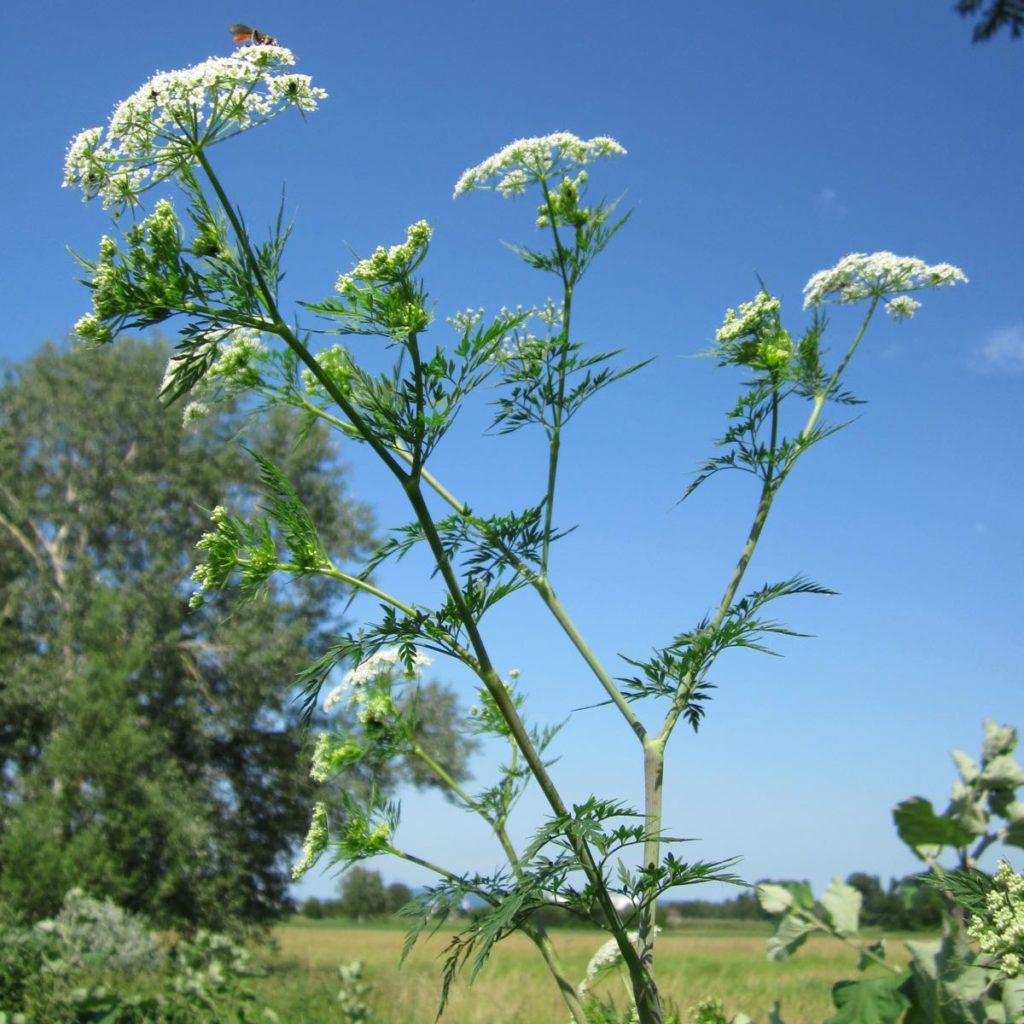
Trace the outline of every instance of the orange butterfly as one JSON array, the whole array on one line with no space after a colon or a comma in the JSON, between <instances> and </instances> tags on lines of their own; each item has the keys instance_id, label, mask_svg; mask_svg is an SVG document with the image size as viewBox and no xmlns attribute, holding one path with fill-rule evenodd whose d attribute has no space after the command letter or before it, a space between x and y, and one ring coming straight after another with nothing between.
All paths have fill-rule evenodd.
<instances>
[{"instance_id":1,"label":"orange butterfly","mask_svg":"<svg viewBox=\"0 0 1024 1024\"><path fill-rule=\"evenodd\" d=\"M255 45L279 45L276 38L244 24L236 23L229 26L229 31L233 34L235 43L242 44L240 43L250 42Z\"/></svg>"}]
</instances>

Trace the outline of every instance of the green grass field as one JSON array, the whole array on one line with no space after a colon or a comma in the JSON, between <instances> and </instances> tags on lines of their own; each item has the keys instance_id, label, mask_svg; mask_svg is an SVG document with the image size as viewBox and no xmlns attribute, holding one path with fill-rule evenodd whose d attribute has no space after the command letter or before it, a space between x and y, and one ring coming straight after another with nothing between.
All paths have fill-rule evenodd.
<instances>
[{"instance_id":1,"label":"green grass field","mask_svg":"<svg viewBox=\"0 0 1024 1024\"><path fill-rule=\"evenodd\" d=\"M769 963L764 952L768 926L711 923L673 930L659 937L657 973L663 997L675 1004L686 1021L686 1010L710 995L723 1000L728 1017L739 1010L765 1024L773 1001L779 1001L784 1024L819 1024L834 1013L829 991L836 980L856 977L855 954L834 941L812 939L789 962ZM440 991L440 959L448 935L441 933L421 944L400 969L398 963L404 933L391 927L345 927L333 922L296 922L273 931L280 950L266 959L272 973L257 984L261 994L286 1024L337 1024L337 966L357 958L365 963L364 978L374 986L369 1001L378 1024L431 1024L435 1019ZM499 944L487 966L472 985L459 981L442 1021L452 1024L566 1024L569 1016L532 944L518 935ZM574 980L578 980L604 937L598 933L558 931L552 935ZM894 943L889 955L901 963L902 944ZM606 992L617 995L618 980Z\"/></svg>"}]
</instances>

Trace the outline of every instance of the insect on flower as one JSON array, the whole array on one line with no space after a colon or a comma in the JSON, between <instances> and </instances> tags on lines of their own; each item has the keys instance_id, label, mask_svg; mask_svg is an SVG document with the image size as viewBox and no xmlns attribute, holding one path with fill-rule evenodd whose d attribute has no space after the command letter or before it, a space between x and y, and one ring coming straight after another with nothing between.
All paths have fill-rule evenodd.
<instances>
[{"instance_id":1,"label":"insect on flower","mask_svg":"<svg viewBox=\"0 0 1024 1024\"><path fill-rule=\"evenodd\" d=\"M269 45L274 46L279 45L276 38L244 24L236 23L229 26L229 30L233 35L235 43L239 44L249 42L255 45Z\"/></svg>"}]
</instances>

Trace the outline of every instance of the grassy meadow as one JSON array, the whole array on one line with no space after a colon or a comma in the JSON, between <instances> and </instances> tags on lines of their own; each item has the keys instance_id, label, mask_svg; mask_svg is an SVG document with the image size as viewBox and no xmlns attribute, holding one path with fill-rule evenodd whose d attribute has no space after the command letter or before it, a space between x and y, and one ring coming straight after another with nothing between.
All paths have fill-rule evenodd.
<instances>
[{"instance_id":1,"label":"grassy meadow","mask_svg":"<svg viewBox=\"0 0 1024 1024\"><path fill-rule=\"evenodd\" d=\"M678 1008L685 1023L687 1010L709 995L722 999L728 1017L739 1010L765 1024L773 1002L778 999L785 1024L819 1024L834 1013L830 998L831 985L839 979L856 977L856 954L833 940L812 939L788 962L770 963L764 951L769 926L708 923L674 930L659 937L657 971L662 994ZM271 974L258 982L259 992L285 1023L336 1024L337 965L357 958L365 963L364 979L374 987L367 999L378 1024L433 1024L440 994L440 955L450 933L441 932L420 944L402 967L397 966L404 935L401 929L298 922L274 929L278 950L266 958ZM447 1024L566 1024L568 1014L532 943L517 934L499 944L486 967L471 986L462 980L456 985L443 1021ZM590 958L605 938L601 933L558 930L553 937L573 980L581 979ZM615 976L596 991L602 994L621 994L621 985ZM901 963L902 943L894 943L889 955Z\"/></svg>"}]
</instances>

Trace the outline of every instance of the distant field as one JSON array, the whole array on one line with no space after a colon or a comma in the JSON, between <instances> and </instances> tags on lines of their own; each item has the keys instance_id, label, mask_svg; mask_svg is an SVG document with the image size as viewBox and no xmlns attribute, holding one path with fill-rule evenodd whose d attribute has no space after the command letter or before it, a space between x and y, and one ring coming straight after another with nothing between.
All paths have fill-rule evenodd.
<instances>
[{"instance_id":1,"label":"distant field","mask_svg":"<svg viewBox=\"0 0 1024 1024\"><path fill-rule=\"evenodd\" d=\"M662 994L680 1009L685 1024L687 1010L708 995L724 1000L727 1015L740 1011L765 1024L773 1002L778 999L785 1024L819 1024L834 1013L830 998L831 985L839 979L856 977L855 954L834 941L812 939L793 959L779 964L766 961L764 941L770 930L766 925L707 923L676 930L659 937L657 971ZM370 1001L379 1024L433 1024L440 994L440 955L448 939L443 932L418 947L402 967L397 966L404 934L393 927L343 927L327 922L297 922L274 930L280 950L270 961L274 973L258 985L285 1024L295 1021L304 1024L336 1024L337 965L356 958L366 965L365 977L374 987ZM518 935L501 942L473 986L459 982L442 1021L451 1024L566 1024L567 1012L532 944ZM598 933L558 931L552 934L573 979L578 980L604 937ZM902 963L902 943L894 943L889 956Z\"/></svg>"}]
</instances>

